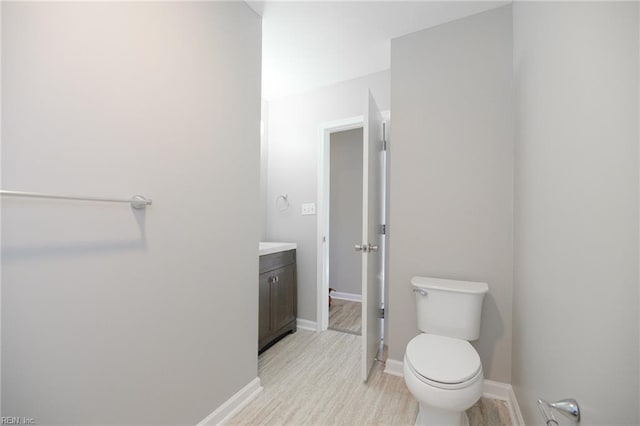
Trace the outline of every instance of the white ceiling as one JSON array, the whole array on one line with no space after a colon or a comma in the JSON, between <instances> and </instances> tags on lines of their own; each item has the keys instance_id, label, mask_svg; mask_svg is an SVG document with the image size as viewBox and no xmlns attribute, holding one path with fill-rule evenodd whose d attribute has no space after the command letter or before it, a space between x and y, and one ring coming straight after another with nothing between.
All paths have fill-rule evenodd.
<instances>
[{"instance_id":1,"label":"white ceiling","mask_svg":"<svg viewBox=\"0 0 640 426\"><path fill-rule=\"evenodd\" d=\"M390 68L390 39L484 11L509 3L508 1L385 1L356 1L346 2L324 1L246 1L250 6L263 17L263 98L272 99L306 91Z\"/></svg>"}]
</instances>

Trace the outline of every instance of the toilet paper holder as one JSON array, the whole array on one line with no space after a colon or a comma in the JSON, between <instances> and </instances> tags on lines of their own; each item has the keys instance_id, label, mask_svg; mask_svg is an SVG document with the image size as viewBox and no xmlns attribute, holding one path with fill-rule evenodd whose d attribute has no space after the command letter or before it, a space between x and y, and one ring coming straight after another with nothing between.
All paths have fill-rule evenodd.
<instances>
[{"instance_id":1,"label":"toilet paper holder","mask_svg":"<svg viewBox=\"0 0 640 426\"><path fill-rule=\"evenodd\" d=\"M537 399L538 407L544 418L547 426L558 426L559 424L555 417L554 417L552 409L557 410L558 412L576 423L580 423L580 409L578 403L575 399L568 398L554 402L549 402L542 399Z\"/></svg>"}]
</instances>

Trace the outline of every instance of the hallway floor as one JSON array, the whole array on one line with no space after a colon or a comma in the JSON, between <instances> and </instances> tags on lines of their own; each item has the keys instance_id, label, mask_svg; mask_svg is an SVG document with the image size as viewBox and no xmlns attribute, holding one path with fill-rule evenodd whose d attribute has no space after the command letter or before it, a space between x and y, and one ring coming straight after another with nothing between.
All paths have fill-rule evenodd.
<instances>
[{"instance_id":1,"label":"hallway floor","mask_svg":"<svg viewBox=\"0 0 640 426\"><path fill-rule=\"evenodd\" d=\"M226 423L232 425L414 425L419 406L409 392L402 378L383 373L384 365L377 362L367 384L360 379L360 336L330 330L319 333L299 329L295 334L289 335L259 356L259 375L264 389L252 402ZM509 424L509 418L503 402L484 398L468 411L471 426L500 426Z\"/></svg>"},{"instance_id":2,"label":"hallway floor","mask_svg":"<svg viewBox=\"0 0 640 426\"><path fill-rule=\"evenodd\" d=\"M357 335L361 335L361 314L362 304L358 302L343 300L334 298L329 309L329 320L328 329Z\"/></svg>"}]
</instances>

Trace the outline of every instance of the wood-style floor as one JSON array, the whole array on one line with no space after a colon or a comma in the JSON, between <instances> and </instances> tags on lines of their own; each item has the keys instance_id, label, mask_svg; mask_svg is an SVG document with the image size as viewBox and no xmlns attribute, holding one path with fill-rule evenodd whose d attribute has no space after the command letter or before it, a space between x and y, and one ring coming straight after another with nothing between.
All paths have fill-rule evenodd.
<instances>
[{"instance_id":1,"label":"wood-style floor","mask_svg":"<svg viewBox=\"0 0 640 426\"><path fill-rule=\"evenodd\" d=\"M481 398L476 404L467 411L470 426L507 426L511 424L508 408L505 402L500 400L487 398Z\"/></svg>"},{"instance_id":2,"label":"wood-style floor","mask_svg":"<svg viewBox=\"0 0 640 426\"><path fill-rule=\"evenodd\" d=\"M418 410L418 404L409 392L402 378L383 373L384 364L376 363L368 383L363 383L360 377L360 336L333 331L317 332L298 330L295 334L288 336L259 356L259 375L264 389L256 398L225 424L234 425L414 425ZM500 426L509 424L508 412L502 401L483 399L468 411L471 426Z\"/></svg>"},{"instance_id":3,"label":"wood-style floor","mask_svg":"<svg viewBox=\"0 0 640 426\"><path fill-rule=\"evenodd\" d=\"M357 335L361 335L361 303L359 302L348 301L334 298L329 310L329 322L328 329L349 333Z\"/></svg>"}]
</instances>

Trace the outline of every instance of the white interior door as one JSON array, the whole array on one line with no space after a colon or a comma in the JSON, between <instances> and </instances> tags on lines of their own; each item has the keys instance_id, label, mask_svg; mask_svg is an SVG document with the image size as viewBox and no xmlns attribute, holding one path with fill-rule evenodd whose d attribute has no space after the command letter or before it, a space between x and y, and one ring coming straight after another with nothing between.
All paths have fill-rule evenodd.
<instances>
[{"instance_id":1,"label":"white interior door","mask_svg":"<svg viewBox=\"0 0 640 426\"><path fill-rule=\"evenodd\" d=\"M362 379L366 381L373 366L380 345L381 337L380 315L382 279L382 256L380 227L382 223L383 200L382 191L382 162L383 118L370 91L367 91L364 126L363 165L363 228L361 245L355 248L362 250Z\"/></svg>"}]
</instances>

